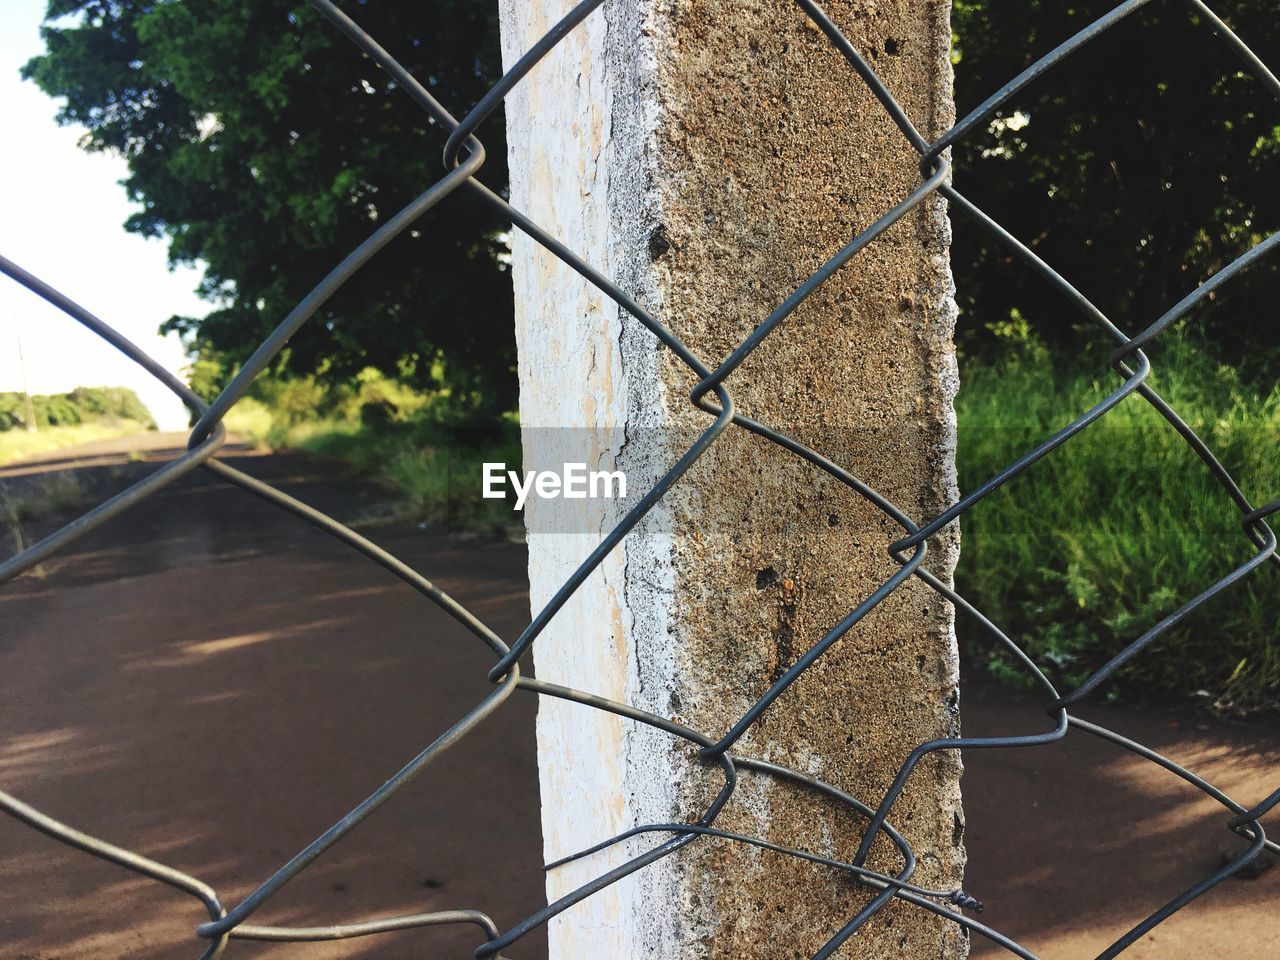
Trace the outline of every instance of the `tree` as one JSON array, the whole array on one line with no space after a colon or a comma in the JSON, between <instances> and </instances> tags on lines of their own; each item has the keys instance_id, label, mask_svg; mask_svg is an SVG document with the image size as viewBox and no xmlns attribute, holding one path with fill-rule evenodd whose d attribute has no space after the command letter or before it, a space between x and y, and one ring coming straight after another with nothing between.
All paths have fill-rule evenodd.
<instances>
[{"instance_id":1,"label":"tree","mask_svg":"<svg viewBox=\"0 0 1280 960\"><path fill-rule=\"evenodd\" d=\"M80 386L67 393L31 396L29 408L26 394L13 392L0 393L0 432L21 428L37 427L68 426L90 423L118 423L122 421L132 421L149 429L155 429L155 424L150 412L131 389L122 387L88 387ZM29 424L29 410L34 416L34 422Z\"/></svg>"},{"instance_id":2,"label":"tree","mask_svg":"<svg viewBox=\"0 0 1280 960\"><path fill-rule=\"evenodd\" d=\"M159 4L140 0L50 0L45 54L30 61L24 72L65 104L59 117L87 126L86 148L121 152L130 162L126 188L143 209L126 224L134 232L168 238L173 262L208 264L202 292L218 305L207 318L174 317L166 327L184 332L198 356L238 362L331 265L440 173L441 132L384 76L305 5L281 0L202 0ZM1075 55L956 147L956 185L1079 287L1123 329L1134 334L1208 276L1280 227L1280 114L1272 97L1181 3L1151 3ZM423 387L447 383L491 412L514 405L511 288L503 266L505 226L480 205L453 197L351 280L281 357L281 369L347 381L368 366ZM957 215L953 254L962 313L959 338L967 355L993 354L1008 338L1032 335L1056 347L1110 350L1053 289L1018 264L985 232ZM362 0L358 19L458 114L474 102L499 74L495 3L470 0ZM1032 61L1115 5L1107 0L1070 4L1032 0L955 0L957 100L962 114ZM1220 359L1266 374L1280 351L1280 331L1269 310L1280 294L1280 263L1265 261L1222 290L1189 320ZM1280 25L1267 0L1218 0L1215 6L1267 63L1280 63ZM482 176L495 189L505 190L503 124L497 116L481 130L491 159Z\"/></svg>"},{"instance_id":3,"label":"tree","mask_svg":"<svg viewBox=\"0 0 1280 960\"><path fill-rule=\"evenodd\" d=\"M1280 227L1280 110L1275 99L1182 3L1151 3L1087 46L1008 105L988 128L967 138L956 150L956 186L1079 288L1125 331L1134 335L1214 272ZM1008 257L1004 248L962 215L956 215L953 256L962 310L962 344L969 354L993 351L1001 339L1030 332L1056 346L1080 343L1073 331L1083 321L1048 284ZM957 100L962 115L1039 56L1115 5L1107 0L1075 4L1039 0L956 0L954 15ZM1274 257L1225 287L1190 319L1217 357L1263 374L1280 341L1273 305L1280 299L1280 263ZM1270 0L1221 0L1211 5L1272 69L1280 69L1280 21ZM1108 352L1113 345L1090 326L1087 341Z\"/></svg>"},{"instance_id":4,"label":"tree","mask_svg":"<svg viewBox=\"0 0 1280 960\"><path fill-rule=\"evenodd\" d=\"M129 162L125 189L142 208L125 225L131 232L168 238L171 262L207 265L200 292L217 306L206 318L173 317L164 327L182 332L196 354L240 362L315 282L383 221L442 175L443 132L385 75L307 6L286 0L206 0L168 4L139 0L50 0L43 36L48 50L25 65L24 75L64 102L58 119L86 126L85 148L118 152ZM449 386L479 411L493 413L514 406L512 292L503 262L505 227L480 205L453 197L382 252L325 306L281 356L279 369L343 382L369 366L423 387ZM456 0L362 0L358 20L458 116L471 106L500 74L495 4ZM505 190L505 150L501 117L481 129L490 160L481 177L494 189Z\"/></svg>"}]
</instances>

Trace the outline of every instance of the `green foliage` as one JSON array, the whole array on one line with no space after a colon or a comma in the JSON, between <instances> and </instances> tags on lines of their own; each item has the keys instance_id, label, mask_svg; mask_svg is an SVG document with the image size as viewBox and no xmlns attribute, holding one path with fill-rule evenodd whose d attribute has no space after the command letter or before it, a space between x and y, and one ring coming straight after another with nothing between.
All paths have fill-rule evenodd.
<instances>
[{"instance_id":1,"label":"green foliage","mask_svg":"<svg viewBox=\"0 0 1280 960\"><path fill-rule=\"evenodd\" d=\"M64 103L61 118L88 126L87 148L120 152L129 162L128 192L143 207L127 226L143 235L168 237L173 261L209 265L202 292L218 305L209 318L172 318L197 355L213 352L233 369L298 299L354 245L437 176L442 135L393 84L299 0L206 0L200 3L152 3L141 0L50 0L45 54L28 63L25 74ZM1077 285L1126 330L1137 331L1203 279L1280 226L1280 139L1272 99L1184 4L1150 4L1081 50L955 148L958 186ZM477 204L450 201L360 272L292 343L276 372L342 383L370 367L422 390L452 389L455 403L470 396L472 415L488 420L514 406L511 290L503 262L505 229ZM494 3L368 0L360 5L360 21L455 111L475 102L500 71ZM1025 322L1049 345L1071 344L1080 319L1050 286L1016 263L979 227L957 216L953 257L963 312L959 334L967 354L993 356L1013 323ZM1041 55L1112 7L1110 0L1065 4L1031 0L955 0L957 100L962 114ZM1280 295L1280 260L1274 258L1219 292L1194 317L1215 354L1262 378L1280 345L1268 308ZM1216 7L1268 63L1280 60L1280 23L1268 0L1223 0ZM496 117L483 128L490 159L484 174L495 189L504 190L502 122ZM1095 336L1086 349L1109 349Z\"/></svg>"},{"instance_id":2,"label":"green foliage","mask_svg":"<svg viewBox=\"0 0 1280 960\"><path fill-rule=\"evenodd\" d=\"M518 424L510 415L478 428L465 403L460 405L447 391L424 395L369 368L350 382L329 387L313 378L261 377L248 396L233 406L225 421L229 430L261 446L284 450L300 450L317 457L343 462L356 476L374 479L394 494L371 520L379 522L424 522L454 530L486 530L507 532L519 522L506 502L478 498L483 462L492 461L520 464L522 457Z\"/></svg>"},{"instance_id":3,"label":"green foliage","mask_svg":"<svg viewBox=\"0 0 1280 960\"><path fill-rule=\"evenodd\" d=\"M361 425L375 427L407 422L420 413L436 421L457 424L476 419L477 403L465 393L459 398L448 388L428 393L418 390L400 380L392 379L371 367L337 383L327 382L322 376L266 374L255 379L246 396L235 404L224 421L229 429L251 440L271 446L293 446L298 436L315 430L318 423L354 428ZM226 368L225 361L206 352L188 368L188 379L194 391L207 400L212 399L235 372Z\"/></svg>"},{"instance_id":4,"label":"green foliage","mask_svg":"<svg viewBox=\"0 0 1280 960\"><path fill-rule=\"evenodd\" d=\"M155 429L154 422L149 412L131 389L120 387L78 387L68 393L49 395L32 395L31 400L34 417L34 426L38 428L63 427L97 423L110 424L126 421L145 429ZM0 393L0 432L18 429L25 430L28 426L28 409L25 395L17 392Z\"/></svg>"},{"instance_id":5,"label":"green foliage","mask_svg":"<svg viewBox=\"0 0 1280 960\"><path fill-rule=\"evenodd\" d=\"M140 0L50 0L44 36L47 52L27 63L24 74L64 102L59 119L87 126L86 148L120 153L128 162L127 192L142 208L126 224L134 233L168 238L171 261L208 265L201 292L217 306L207 318L172 317L165 329L181 331L199 362L211 357L233 369L313 285L356 245L441 175L442 132L391 80L304 3L293 0L205 0L199 3L153 3ZM473 412L487 419L514 406L514 341L510 282L503 266L505 227L479 204L450 202L395 241L344 286L293 341L277 370L341 384L371 367L425 390L451 389L477 397ZM460 112L475 102L499 74L495 4L453 0L414 3L368 0L360 5L359 21L446 105ZM494 189L505 189L503 123L497 116L482 131L490 160L483 175Z\"/></svg>"},{"instance_id":6,"label":"green foliage","mask_svg":"<svg viewBox=\"0 0 1280 960\"><path fill-rule=\"evenodd\" d=\"M507 534L519 526L519 517L504 500L484 500L478 496L483 462L520 463L522 458L518 425L512 420L484 430L451 429L427 417L374 427L337 423L317 424L297 441L299 448L315 456L341 460L360 476L372 477L394 492L394 499L370 520L381 522L423 522L454 531L483 530Z\"/></svg>"},{"instance_id":7,"label":"green foliage","mask_svg":"<svg viewBox=\"0 0 1280 960\"><path fill-rule=\"evenodd\" d=\"M957 577L959 588L1065 686L1078 682L1142 632L1246 560L1252 553L1234 504L1176 432L1136 394L1091 427L973 509L962 523L963 547ZM1268 563L1163 636L1124 670L1112 693L1210 691L1224 708L1280 707L1280 572ZM962 491L972 489L1117 387L1120 380L1064 370L1052 353L1033 340L998 363L968 362L957 407L960 425L959 468ZM1149 381L1208 442L1255 503L1266 503L1280 491L1280 460L1275 456L1280 425L1280 387L1260 391L1185 342L1174 341L1152 353L1156 371ZM983 639L961 619L958 628L971 649L985 649ZM1016 677L1000 653L989 656L997 676Z\"/></svg>"},{"instance_id":8,"label":"green foliage","mask_svg":"<svg viewBox=\"0 0 1280 960\"><path fill-rule=\"evenodd\" d=\"M92 497L77 472L73 471L59 470L40 475L37 480L23 484L19 487L0 482L0 517L4 517L19 539L23 536L21 524L67 514L84 506Z\"/></svg>"},{"instance_id":9,"label":"green foliage","mask_svg":"<svg viewBox=\"0 0 1280 960\"><path fill-rule=\"evenodd\" d=\"M1079 288L1126 332L1137 333L1208 276L1280 227L1280 139L1275 100L1185 4L1150 4L1089 44L1008 104L988 125L955 147L956 186ZM964 215L955 215L952 256L962 308L961 339L967 355L998 356L1006 318L1023 317L1048 345L1079 347L1072 331L1081 321L1058 292L1007 255L1007 251ZM1041 0L955 0L954 13L957 106L962 116L1034 60L1114 6L1110 0L1066 4ZM1246 377L1264 381L1280 350L1280 332L1271 307L1280 296L1280 259L1273 256L1222 289L1187 322L1202 327L1207 347L1222 360L1242 364ZM1270 65L1280 62L1280 23L1272 0L1222 0L1213 7ZM1088 350L1106 352L1112 347L1091 330Z\"/></svg>"},{"instance_id":10,"label":"green foliage","mask_svg":"<svg viewBox=\"0 0 1280 960\"><path fill-rule=\"evenodd\" d=\"M254 0L154 3L137 0L50 0L45 54L28 63L25 74L65 103L61 119L88 127L87 148L120 152L130 163L126 189L142 208L127 225L139 234L168 237L173 261L209 265L202 292L218 306L207 319L172 318L193 350L192 386L206 398L217 392L262 337L333 264L437 176L442 136L390 81L299 1ZM956 186L1075 284L1126 331L1135 333L1214 272L1280 227L1280 134L1273 100L1183 4L1150 4L1040 80L955 149ZM401 491L405 516L438 518L455 508L450 471L477 450L506 445L496 458L518 463L508 425L460 450L450 431L461 421L496 421L514 405L511 287L503 265L505 228L476 204L451 201L381 253L329 302L227 421L257 440L339 457ZM976 509L966 520L961 586L1065 682L1077 679L1139 631L1239 563L1247 550L1234 509L1176 435L1136 397ZM1111 346L1056 293L965 217L956 216L952 257L960 297L965 386L960 396L962 484L978 483L1101 396L1109 382L1061 368L1064 355L1095 371ZM1164 342L1156 349L1156 383L1210 440L1252 496L1264 501L1280 490L1275 438L1280 403L1270 381L1280 350L1272 306L1280 297L1280 260L1272 257L1218 292L1190 318L1209 356ZM1210 690L1241 706L1280 702L1276 572L1269 565L1166 637L1125 672L1117 689ZM458 0L365 0L359 20L454 111L472 105L499 73L494 4ZM957 100L962 115L1035 59L1115 5L1111 1L954 0ZM1280 62L1280 23L1269 0L1222 0L1214 5L1268 63ZM498 117L484 127L490 186L504 190L502 123ZM0 425L15 415L0 396Z\"/></svg>"},{"instance_id":11,"label":"green foliage","mask_svg":"<svg viewBox=\"0 0 1280 960\"><path fill-rule=\"evenodd\" d=\"M1152 4L1132 15L1031 86L955 149L956 187L1075 285L1127 333L1137 333L1210 275L1280 228L1280 135L1273 98L1183 4ZM1178 435L1139 398L1134 397L967 515L958 578L964 591L1064 685L1078 681L1149 626L1237 566L1250 554L1234 506ZM962 490L974 487L1098 400L1119 381L1103 373L1113 343L975 223L956 214L952 257L961 309L960 471ZM1280 333L1270 307L1280 295L1280 261L1273 257L1218 291L1175 330L1167 332L1152 351L1154 384L1210 443L1253 499L1267 503L1280 489L1276 439L1280 406L1274 383L1280 364ZM1280 596L1275 568L1269 564L1157 641L1109 687L1112 693L1211 691L1223 707L1280 706ZM957 108L962 116L1034 60L1115 5L1102 0L1067 5L1031 0L954 0ZM1225 0L1214 6L1266 62L1280 62L1280 20L1265 0ZM1000 656L992 654L996 675L1017 677Z\"/></svg>"},{"instance_id":12,"label":"green foliage","mask_svg":"<svg viewBox=\"0 0 1280 960\"><path fill-rule=\"evenodd\" d=\"M129 420L115 420L65 426L54 426L41 429L36 432L29 432L24 429L0 431L0 465L32 458L81 444L137 434L148 428L142 424Z\"/></svg>"},{"instance_id":13,"label":"green foliage","mask_svg":"<svg viewBox=\"0 0 1280 960\"><path fill-rule=\"evenodd\" d=\"M457 532L480 530L503 533L519 530L519 517L504 500L484 500L478 496L483 462L521 463L519 428L513 423L480 432L448 430L421 420L388 428L345 428L331 424L320 428L301 441L300 448L313 455L344 461L358 475L373 477L394 492L394 499L372 519L381 522L423 522Z\"/></svg>"}]
</instances>

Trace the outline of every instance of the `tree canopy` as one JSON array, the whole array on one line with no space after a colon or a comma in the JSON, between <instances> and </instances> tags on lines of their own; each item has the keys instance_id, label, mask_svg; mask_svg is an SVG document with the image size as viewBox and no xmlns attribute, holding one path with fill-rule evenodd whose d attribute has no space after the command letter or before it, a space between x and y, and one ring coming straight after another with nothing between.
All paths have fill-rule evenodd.
<instances>
[{"instance_id":1,"label":"tree canopy","mask_svg":"<svg viewBox=\"0 0 1280 960\"><path fill-rule=\"evenodd\" d=\"M24 73L64 103L60 118L87 126L86 148L119 151L130 164L125 187L142 209L127 222L131 231L168 238L172 261L207 263L203 293L217 304L209 317L171 319L201 354L237 362L333 264L440 173L441 133L390 80L302 3L283 0L51 0L44 36L48 52L31 60ZM1037 83L956 149L956 185L1074 283L1124 330L1136 333L1212 273L1280 227L1280 110L1265 89L1182 3L1154 3L1131 16ZM293 342L280 362L284 370L349 381L368 366L420 386L451 385L495 411L514 405L512 291L504 266L505 228L481 205L452 199L358 273ZM495 2L471 0L361 0L359 21L456 113L472 105L500 73ZM992 238L957 214L953 256L962 310L961 345L976 356L1021 338L1110 349L1051 287L1011 259ZM1115 5L1107 0L1065 4L1043 0L954 0L957 96L961 115L1032 61ZM1280 293L1280 263L1262 262L1195 313L1191 323L1222 358L1262 372L1280 342L1272 307ZM1280 23L1269 0L1216 0L1214 6L1268 63L1280 63ZM506 188L501 118L482 129L491 160L481 177L498 190Z\"/></svg>"},{"instance_id":2,"label":"tree canopy","mask_svg":"<svg viewBox=\"0 0 1280 960\"><path fill-rule=\"evenodd\" d=\"M47 50L27 64L23 73L64 103L58 118L86 126L85 148L118 152L129 162L125 188L141 208L125 225L133 232L167 238L172 262L208 265L201 291L216 308L205 318L173 317L165 327L181 331L200 354L238 363L307 291L377 226L442 175L443 133L388 77L306 5L288 0L201 0L189 3L156 3L149 0L50 0L43 35ZM488 409L509 409L514 399L514 343L510 282L503 263L505 226L478 204L453 199L394 242L353 278L291 342L281 361L282 370L348 381L369 366L424 387L449 386ZM359 21L456 114L468 109L500 74L495 4L464 0L364 0ZM496 117L482 131L491 161L481 177L494 189L506 189L502 119Z\"/></svg>"},{"instance_id":3,"label":"tree canopy","mask_svg":"<svg viewBox=\"0 0 1280 960\"><path fill-rule=\"evenodd\" d=\"M1152 3L1102 35L1021 94L983 132L969 136L956 150L956 186L1069 280L1129 335L1136 334L1204 280L1280 227L1280 104L1184 3ZM956 213L953 259L962 310L962 344L972 352L990 351L1002 340L1032 335L1059 346L1069 343L1112 347L1092 326L1082 341L1073 333L1084 321L1051 286L1009 256L986 232ZM1040 56L1116 5L1105 0L1066 4L1041 0L955 0L954 16L957 104L962 115ZM1280 293L1280 262L1272 257L1222 288L1186 322L1221 359L1263 374L1280 341L1274 306ZM1280 70L1280 23L1271 0L1216 0L1211 5L1267 64Z\"/></svg>"}]
</instances>

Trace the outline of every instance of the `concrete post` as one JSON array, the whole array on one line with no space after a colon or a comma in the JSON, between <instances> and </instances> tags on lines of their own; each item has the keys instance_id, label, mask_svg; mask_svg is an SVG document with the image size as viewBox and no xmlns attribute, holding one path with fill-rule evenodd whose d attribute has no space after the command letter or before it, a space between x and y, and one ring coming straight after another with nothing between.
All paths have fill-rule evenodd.
<instances>
[{"instance_id":1,"label":"concrete post","mask_svg":"<svg viewBox=\"0 0 1280 960\"><path fill-rule=\"evenodd\" d=\"M670 325L710 367L716 363L821 263L918 184L918 160L862 83L794 3L783 0L614 0L590 16L517 88L507 105L513 202ZM536 643L537 676L636 704L719 737L786 667L896 569L884 550L899 530L855 496L778 449L731 428L665 501L661 513L632 533ZM727 383L743 413L799 436L922 520L955 499L953 318L945 209L937 199L914 211L856 257L791 317ZM688 407L692 378L633 320L529 239L517 234L512 255L527 459L555 428L576 429L596 467L622 468L634 493L669 466L706 417ZM766 713L736 750L813 773L874 805L915 744L957 731L957 665L950 607L912 578L835 646ZM720 840L701 840L569 910L551 926L552 958L809 957L868 900L868 890L827 869ZM545 850L549 861L641 823L696 819L717 784L686 743L585 707L544 698L538 722ZM833 0L825 5L928 137L952 122L947 0ZM746 774L718 825L832 856L852 858L863 824L798 788ZM958 756L936 753L921 765L891 816L920 856L918 883L958 886L963 860ZM887 907L837 955L845 957L961 959L967 941L954 925L899 902ZM539 609L617 516L608 504L591 503L577 533L547 532L545 503L527 506L533 608ZM510 64L571 7L571 0L501 0L504 59ZM646 835L548 874L552 899L665 838ZM954 531L931 544L929 569L949 579L959 548ZM870 865L897 869L887 845L877 845Z\"/></svg>"}]
</instances>

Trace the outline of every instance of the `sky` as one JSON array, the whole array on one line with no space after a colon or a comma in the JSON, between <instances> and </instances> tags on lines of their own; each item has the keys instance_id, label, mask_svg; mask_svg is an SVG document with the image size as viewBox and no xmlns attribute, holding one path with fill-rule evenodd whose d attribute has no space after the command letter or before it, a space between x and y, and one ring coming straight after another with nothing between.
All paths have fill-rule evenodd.
<instances>
[{"instance_id":1,"label":"sky","mask_svg":"<svg viewBox=\"0 0 1280 960\"><path fill-rule=\"evenodd\" d=\"M56 288L128 337L164 366L178 374L187 362L176 336L159 337L158 326L174 314L201 316L210 308L194 294L201 272L192 268L168 270L165 243L126 233L121 224L134 211L119 183L128 172L121 157L87 153L76 146L84 128L57 126L54 118L59 105L18 74L23 63L43 50L38 31L46 0L4 0L0 5L0 113L5 142L0 158L0 253ZM182 429L188 421L181 403L140 368L66 316L7 277L0 274L0 391L22 390L19 343L32 393L62 392L78 386L127 386L134 389L163 429Z\"/></svg>"}]
</instances>

